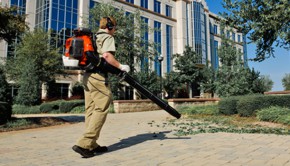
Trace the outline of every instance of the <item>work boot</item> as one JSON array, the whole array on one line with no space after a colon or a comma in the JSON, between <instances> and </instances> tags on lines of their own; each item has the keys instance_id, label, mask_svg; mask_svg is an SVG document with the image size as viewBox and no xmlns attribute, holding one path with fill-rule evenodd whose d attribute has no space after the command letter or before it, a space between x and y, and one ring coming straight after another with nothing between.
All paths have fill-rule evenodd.
<instances>
[{"instance_id":1,"label":"work boot","mask_svg":"<svg viewBox=\"0 0 290 166\"><path fill-rule=\"evenodd\" d=\"M89 158L94 156L94 152L90 150L82 148L82 147L75 145L72 147L73 150L81 155L85 158Z\"/></svg>"},{"instance_id":2,"label":"work boot","mask_svg":"<svg viewBox=\"0 0 290 166\"><path fill-rule=\"evenodd\" d=\"M108 151L108 148L105 146L99 146L91 151L95 152L93 153L103 153Z\"/></svg>"}]
</instances>

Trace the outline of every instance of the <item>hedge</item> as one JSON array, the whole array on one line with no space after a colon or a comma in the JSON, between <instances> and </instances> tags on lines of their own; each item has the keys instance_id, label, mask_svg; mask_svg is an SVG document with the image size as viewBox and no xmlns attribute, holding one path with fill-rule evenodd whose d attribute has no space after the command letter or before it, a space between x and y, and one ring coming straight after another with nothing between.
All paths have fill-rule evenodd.
<instances>
[{"instance_id":1,"label":"hedge","mask_svg":"<svg viewBox=\"0 0 290 166\"><path fill-rule=\"evenodd\" d=\"M251 116L255 115L256 111L259 110L273 106L278 106L283 107L290 108L290 95L273 96L269 95L260 95L258 96L254 95L252 96L242 97L237 103L237 112L242 116Z\"/></svg>"},{"instance_id":2,"label":"hedge","mask_svg":"<svg viewBox=\"0 0 290 166\"><path fill-rule=\"evenodd\" d=\"M40 107L40 113L67 113L71 111L75 107L84 105L84 100L72 100L68 101L62 100L58 100L56 101L50 102L41 104Z\"/></svg>"},{"instance_id":3,"label":"hedge","mask_svg":"<svg viewBox=\"0 0 290 166\"><path fill-rule=\"evenodd\" d=\"M11 120L12 111L12 107L9 103L5 102L1 102L0 100L0 124L5 124L10 118Z\"/></svg>"},{"instance_id":4,"label":"hedge","mask_svg":"<svg viewBox=\"0 0 290 166\"><path fill-rule=\"evenodd\" d=\"M224 98L219 101L218 105L218 109L219 113L221 113L227 115L231 115L239 113L237 111L237 102L240 100L241 96L234 96L232 97Z\"/></svg>"}]
</instances>

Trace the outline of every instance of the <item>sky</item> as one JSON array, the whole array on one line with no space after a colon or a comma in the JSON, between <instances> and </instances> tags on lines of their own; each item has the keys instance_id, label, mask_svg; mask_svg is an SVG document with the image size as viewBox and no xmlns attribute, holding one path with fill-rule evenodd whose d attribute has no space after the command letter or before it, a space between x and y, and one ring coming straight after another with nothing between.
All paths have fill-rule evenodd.
<instances>
[{"instance_id":1,"label":"sky","mask_svg":"<svg viewBox=\"0 0 290 166\"><path fill-rule=\"evenodd\" d=\"M290 74L290 50L282 49L284 48L275 47L274 50L275 50L274 54L275 58L273 57L268 58L261 62L257 62L249 61L248 64L250 68L254 68L256 70L254 71L259 71L261 76L262 75L269 76L272 81L274 82L273 87L271 91L283 91L284 89L283 85L282 84L282 80L285 75L286 74ZM221 6L222 0L206 0L209 10L209 11L218 15L219 12L222 12L226 10ZM253 58L255 57L255 53L256 47L254 44L248 44L247 47L247 52L248 58Z\"/></svg>"}]
</instances>

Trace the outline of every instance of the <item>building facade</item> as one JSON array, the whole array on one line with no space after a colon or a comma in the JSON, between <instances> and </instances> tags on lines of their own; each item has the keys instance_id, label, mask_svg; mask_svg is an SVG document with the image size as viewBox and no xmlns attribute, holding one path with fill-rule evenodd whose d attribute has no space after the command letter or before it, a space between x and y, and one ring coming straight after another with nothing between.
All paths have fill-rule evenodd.
<instances>
[{"instance_id":1,"label":"building facade","mask_svg":"<svg viewBox=\"0 0 290 166\"><path fill-rule=\"evenodd\" d=\"M173 70L173 66L172 55L177 53L182 54L186 45L193 47L196 52L202 56L201 64L207 63L217 69L220 64L219 62L218 49L221 44L221 34L224 33L235 42L237 49L243 53L242 59L247 60L245 36L234 28L232 31L223 32L220 23L220 18L215 14L211 12L207 5L206 0L115 0L114 4L116 8L122 8L128 12L135 12L138 8L141 12L142 18L151 28L158 28L162 31L155 32L151 34L147 34L145 38L159 44L158 53L163 56L163 61L159 62L154 62L153 67L157 74L161 76ZM0 5L19 6L22 13L26 13L30 29L37 27L41 27L47 30L52 30L54 34L59 36L59 44L62 45L66 38L70 37L74 28L83 25L84 21L83 19L88 16L89 10L97 2L101 3L101 0L2 0ZM73 73L71 73L71 77L65 78L61 77L57 78L58 88L61 94L67 97L71 97L70 90L76 81L81 81L81 71ZM13 49L8 43L0 42L0 57L5 58L9 56L13 56Z\"/></svg>"}]
</instances>

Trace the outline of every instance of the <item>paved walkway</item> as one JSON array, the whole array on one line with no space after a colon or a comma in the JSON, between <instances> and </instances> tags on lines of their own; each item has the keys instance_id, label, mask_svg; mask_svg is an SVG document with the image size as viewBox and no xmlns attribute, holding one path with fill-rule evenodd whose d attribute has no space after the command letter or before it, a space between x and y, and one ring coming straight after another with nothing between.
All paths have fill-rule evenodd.
<instances>
[{"instance_id":1,"label":"paved walkway","mask_svg":"<svg viewBox=\"0 0 290 166\"><path fill-rule=\"evenodd\" d=\"M69 125L65 125L12 132L0 133L0 166L91 166L95 165L102 166L153 166L157 165L168 166L177 166L181 165L198 166L212 166L225 165L234 166L238 165L253 166L265 165L284 166L290 166L290 136L282 136L270 134L233 134L229 133L199 134L191 136L179 137L175 136L171 126L166 125L162 127L171 118L169 114L164 111L153 111L151 112L128 113L118 114L109 114L108 119L102 131L99 144L109 146L110 152L106 153L87 159L82 158L79 154L75 153L71 148L82 133L84 126L83 122ZM78 118L81 116L64 116L67 118Z\"/></svg>"}]
</instances>

